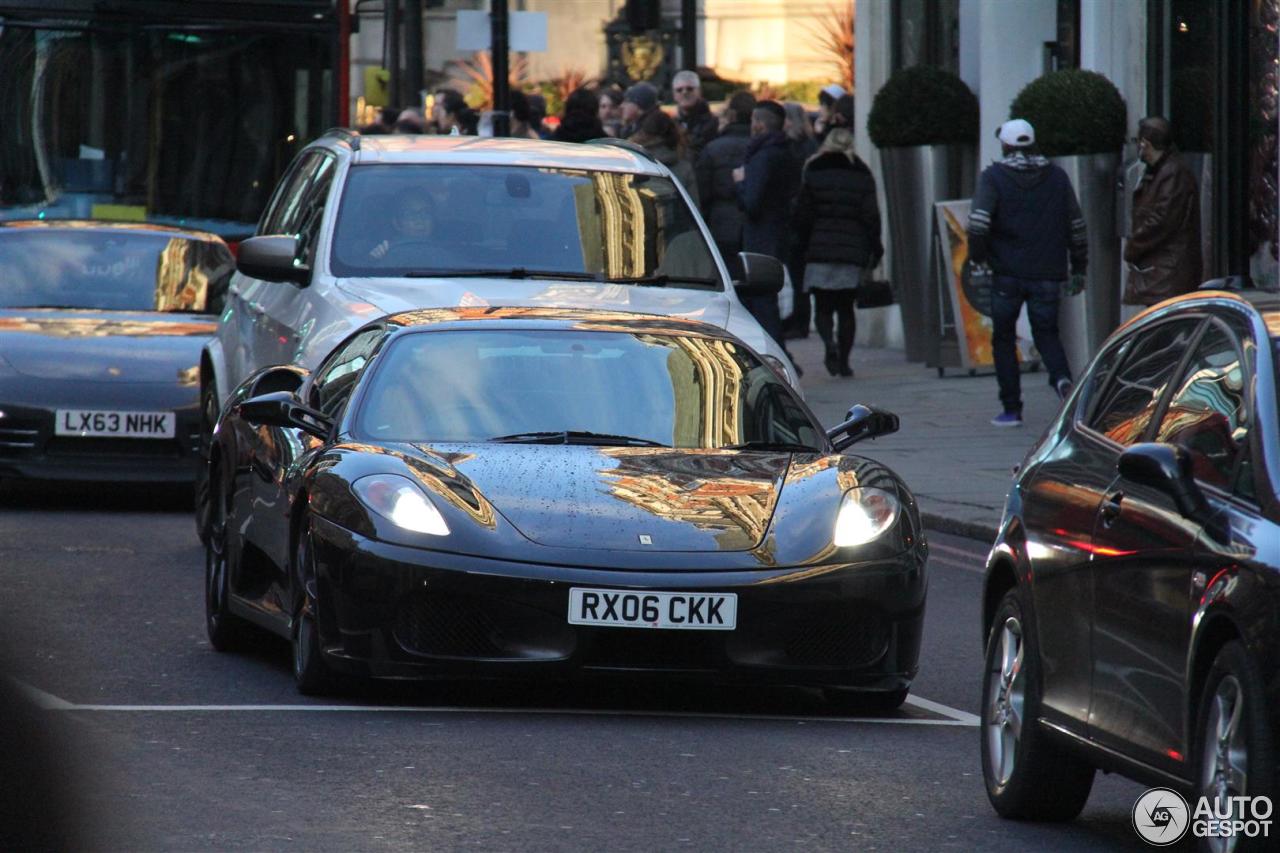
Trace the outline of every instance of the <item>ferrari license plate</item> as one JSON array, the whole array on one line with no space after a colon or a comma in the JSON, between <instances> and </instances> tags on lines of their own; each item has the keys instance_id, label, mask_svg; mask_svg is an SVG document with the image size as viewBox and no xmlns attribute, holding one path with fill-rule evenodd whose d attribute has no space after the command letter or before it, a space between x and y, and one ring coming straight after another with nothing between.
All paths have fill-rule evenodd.
<instances>
[{"instance_id":1,"label":"ferrari license plate","mask_svg":"<svg viewBox=\"0 0 1280 853\"><path fill-rule=\"evenodd\" d=\"M736 593L651 592L640 592L604 589L570 588L568 622L574 624L608 627L695 630L733 630L736 625Z\"/></svg>"},{"instance_id":2,"label":"ferrari license plate","mask_svg":"<svg viewBox=\"0 0 1280 853\"><path fill-rule=\"evenodd\" d=\"M175 436L176 416L172 412L79 410L56 410L55 434L61 436L139 438L171 439Z\"/></svg>"}]
</instances>

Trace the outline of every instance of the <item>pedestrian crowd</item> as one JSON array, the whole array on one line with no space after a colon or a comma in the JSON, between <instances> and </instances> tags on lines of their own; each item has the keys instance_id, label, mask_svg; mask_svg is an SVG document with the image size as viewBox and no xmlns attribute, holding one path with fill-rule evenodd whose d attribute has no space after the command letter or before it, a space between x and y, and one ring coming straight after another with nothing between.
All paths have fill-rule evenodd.
<instances>
[{"instance_id":1,"label":"pedestrian crowd","mask_svg":"<svg viewBox=\"0 0 1280 853\"><path fill-rule=\"evenodd\" d=\"M749 91L734 92L716 113L703 96L699 75L684 69L673 76L670 89L675 109L663 109L660 90L649 82L575 90L565 101L562 114L546 127L546 103L542 95L511 92L510 136L580 143L607 137L626 139L669 168L698 207L737 287L740 302L780 344L816 329L825 347L824 366L832 376L851 377L857 294L883 256L881 216L873 174L854 151L854 96L835 83L821 89L814 117L802 104L758 99ZM1017 321L1024 309L1051 385L1064 399L1072 388L1072 373L1058 330L1060 303L1083 290L1088 261L1087 227L1068 175L1039 153L1031 123L1014 118L997 128L1003 157L982 172L972 205L968 229L970 276L991 294L992 349L1002 410L992 425L1006 427L1022 425ZM1168 120L1155 116L1143 119L1133 140L1146 170L1134 194L1131 233L1126 245L1125 303L1144 306L1192 290L1201 278L1199 202L1195 178L1177 154ZM486 117L476 113L455 90L437 90L429 116L421 110L388 111L364 133L492 134ZM781 317L779 291L747 285L740 251L773 256L785 266L792 290L790 315Z\"/></svg>"}]
</instances>

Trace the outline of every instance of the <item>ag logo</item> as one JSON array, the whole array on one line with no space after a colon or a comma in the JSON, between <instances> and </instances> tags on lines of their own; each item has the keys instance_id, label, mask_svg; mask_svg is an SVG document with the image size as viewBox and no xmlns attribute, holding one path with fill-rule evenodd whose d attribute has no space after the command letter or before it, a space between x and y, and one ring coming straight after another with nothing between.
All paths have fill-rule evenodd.
<instances>
[{"instance_id":1,"label":"ag logo","mask_svg":"<svg viewBox=\"0 0 1280 853\"><path fill-rule=\"evenodd\" d=\"M1181 795L1169 788L1154 788L1145 792L1135 803L1132 813L1133 826L1143 840L1155 846L1165 846L1177 843L1186 833L1189 826L1189 811L1187 803Z\"/></svg>"}]
</instances>

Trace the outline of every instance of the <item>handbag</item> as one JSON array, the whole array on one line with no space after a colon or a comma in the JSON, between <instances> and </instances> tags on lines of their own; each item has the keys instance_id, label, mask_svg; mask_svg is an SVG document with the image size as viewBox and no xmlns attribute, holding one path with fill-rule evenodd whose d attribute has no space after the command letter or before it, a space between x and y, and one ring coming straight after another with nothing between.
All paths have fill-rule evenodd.
<instances>
[{"instance_id":1,"label":"handbag","mask_svg":"<svg viewBox=\"0 0 1280 853\"><path fill-rule=\"evenodd\" d=\"M892 284L886 280L866 280L858 286L855 292L855 307L861 309L878 308L894 304L895 298Z\"/></svg>"}]
</instances>

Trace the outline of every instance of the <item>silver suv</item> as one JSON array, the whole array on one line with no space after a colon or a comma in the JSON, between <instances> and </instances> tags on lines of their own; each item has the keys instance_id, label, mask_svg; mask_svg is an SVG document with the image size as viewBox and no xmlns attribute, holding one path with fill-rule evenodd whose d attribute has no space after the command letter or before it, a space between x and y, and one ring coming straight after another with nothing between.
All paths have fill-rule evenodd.
<instances>
[{"instance_id":1,"label":"silver suv","mask_svg":"<svg viewBox=\"0 0 1280 853\"><path fill-rule=\"evenodd\" d=\"M738 301L726 267L688 195L666 167L626 145L576 144L450 136L367 136L335 130L303 149L271 197L254 236L240 244L237 265L217 332L201 358L201 402L205 446L226 395L256 368L293 362L311 370L347 334L375 316L421 308L514 305L603 308L695 318L725 328L763 355L796 387L796 372L781 349ZM781 265L768 258L753 255L747 264L747 286L771 288L781 283Z\"/></svg>"}]
</instances>

